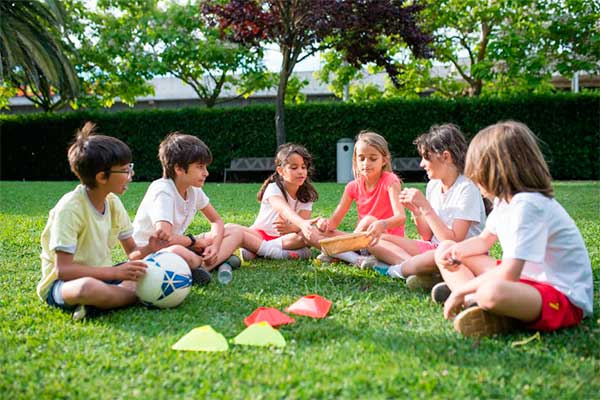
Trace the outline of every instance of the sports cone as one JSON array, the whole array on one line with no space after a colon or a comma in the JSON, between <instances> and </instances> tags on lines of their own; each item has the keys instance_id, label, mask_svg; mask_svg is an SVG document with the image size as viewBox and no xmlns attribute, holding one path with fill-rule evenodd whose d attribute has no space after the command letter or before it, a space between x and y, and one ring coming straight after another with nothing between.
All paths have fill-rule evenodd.
<instances>
[{"instance_id":1,"label":"sports cone","mask_svg":"<svg viewBox=\"0 0 600 400\"><path fill-rule=\"evenodd\" d=\"M277 309L264 307L259 307L250 315L244 319L244 323L249 326L255 323L264 321L273 327L277 327L282 325L294 323L295 320Z\"/></svg>"},{"instance_id":2,"label":"sports cone","mask_svg":"<svg viewBox=\"0 0 600 400\"><path fill-rule=\"evenodd\" d=\"M301 298L284 310L287 312L299 315L307 316L315 318L324 318L328 313L331 307L332 302L318 295L312 294Z\"/></svg>"}]
</instances>

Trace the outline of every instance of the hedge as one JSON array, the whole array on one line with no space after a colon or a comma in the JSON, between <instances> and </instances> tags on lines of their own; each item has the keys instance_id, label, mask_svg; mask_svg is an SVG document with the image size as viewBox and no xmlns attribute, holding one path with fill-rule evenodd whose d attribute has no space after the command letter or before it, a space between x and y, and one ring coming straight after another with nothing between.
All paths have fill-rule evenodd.
<instances>
[{"instance_id":1,"label":"hedge","mask_svg":"<svg viewBox=\"0 0 600 400\"><path fill-rule=\"evenodd\" d=\"M358 104L332 103L312 103L286 108L287 141L302 143L314 154L317 181L335 180L336 141L344 137L354 137L361 129L371 129L387 137L394 156L412 157L417 155L412 142L417 135L427 131L431 125L449 122L457 124L469 138L482 128L501 120L512 119L524 122L539 136L554 179L599 179L600 96L591 94L573 95L569 94L500 99L484 98L447 101L431 99L378 101ZM154 180L162 174L157 157L157 145L169 131L179 130L196 135L205 141L213 151L214 161L209 169L211 181L222 179L223 170L233 158L273 156L275 147L274 106L263 105L221 109L188 108L176 110L153 110L114 112L90 111L50 114L0 115L0 144L2 150L0 180L62 180L73 179L66 160L66 151L76 129L88 120L96 122L101 133L118 137L127 143L133 151L137 180Z\"/></svg>"}]
</instances>

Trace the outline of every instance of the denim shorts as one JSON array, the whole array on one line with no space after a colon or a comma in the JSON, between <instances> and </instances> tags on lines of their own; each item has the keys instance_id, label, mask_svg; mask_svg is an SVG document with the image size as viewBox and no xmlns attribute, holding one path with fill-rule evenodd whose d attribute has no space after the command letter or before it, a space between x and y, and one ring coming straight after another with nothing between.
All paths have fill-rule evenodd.
<instances>
[{"instance_id":1,"label":"denim shorts","mask_svg":"<svg viewBox=\"0 0 600 400\"><path fill-rule=\"evenodd\" d=\"M48 305L67 311L73 311L77 305L71 305L65 303L61 293L62 285L66 282L61 280L54 280L50 286L46 301ZM110 285L118 285L122 283L122 280L108 280L103 282Z\"/></svg>"}]
</instances>

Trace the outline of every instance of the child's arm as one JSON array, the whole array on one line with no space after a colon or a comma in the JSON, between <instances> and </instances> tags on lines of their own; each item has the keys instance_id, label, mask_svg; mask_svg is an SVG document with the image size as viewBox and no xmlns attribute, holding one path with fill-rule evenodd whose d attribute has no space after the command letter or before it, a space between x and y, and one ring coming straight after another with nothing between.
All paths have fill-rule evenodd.
<instances>
[{"instance_id":1,"label":"child's arm","mask_svg":"<svg viewBox=\"0 0 600 400\"><path fill-rule=\"evenodd\" d=\"M453 319L455 315L459 312L465 301L465 296L472 293L476 292L483 283L490 281L498 281L502 280L515 282L519 280L522 270L524 266L525 260L515 259L503 259L501 264L496 268L491 269L469 281L451 293L450 297L446 301L444 305L444 317L447 319Z\"/></svg>"},{"instance_id":2,"label":"child's arm","mask_svg":"<svg viewBox=\"0 0 600 400\"><path fill-rule=\"evenodd\" d=\"M442 254L441 258L445 261L443 267L451 269L455 266L455 260L461 260L464 258L472 256L488 254L489 250L497 240L497 236L485 229L480 235L455 244L451 246Z\"/></svg>"},{"instance_id":3,"label":"child's arm","mask_svg":"<svg viewBox=\"0 0 600 400\"><path fill-rule=\"evenodd\" d=\"M212 243L205 248L202 254L202 258L207 265L212 265L217 259L223 238L224 232L224 223L220 216L213 206L211 204L200 210L211 223L211 229Z\"/></svg>"},{"instance_id":4,"label":"child's arm","mask_svg":"<svg viewBox=\"0 0 600 400\"><path fill-rule=\"evenodd\" d=\"M327 219L321 218L317 221L317 226L320 231L333 231L337 229L352 204L352 200L345 190L334 212L331 217Z\"/></svg>"},{"instance_id":5,"label":"child's arm","mask_svg":"<svg viewBox=\"0 0 600 400\"><path fill-rule=\"evenodd\" d=\"M282 236L286 234L293 233L300 233L300 228L293 224L289 221L284 219L279 216L273 224L276 231ZM311 218L311 210L301 210L297 212L302 218L307 220Z\"/></svg>"},{"instance_id":6,"label":"child's arm","mask_svg":"<svg viewBox=\"0 0 600 400\"><path fill-rule=\"evenodd\" d=\"M421 191L417 189L408 188L401 191L399 195L399 200L402 205L411 211L418 234L425 240L431 240L433 233L428 222L425 218L421 209L423 207L427 207L431 208L430 204Z\"/></svg>"},{"instance_id":7,"label":"child's arm","mask_svg":"<svg viewBox=\"0 0 600 400\"><path fill-rule=\"evenodd\" d=\"M302 217L292 209L282 196L275 195L268 198L269 202L273 208L283 219L288 220L297 227L298 227L306 239L310 240L313 235L315 229L313 226L317 219L305 219Z\"/></svg>"},{"instance_id":8,"label":"child's arm","mask_svg":"<svg viewBox=\"0 0 600 400\"><path fill-rule=\"evenodd\" d=\"M169 235L165 231L157 230L149 239L147 246L139 246L131 236L125 239L119 240L125 252L130 260L135 260L140 259L151 253L159 250L165 247L169 244Z\"/></svg>"},{"instance_id":9,"label":"child's arm","mask_svg":"<svg viewBox=\"0 0 600 400\"><path fill-rule=\"evenodd\" d=\"M371 240L370 245L375 245L378 241L381 235L388 229L404 226L406 218L405 210L399 200L399 195L401 188L400 183L396 182L389 187L388 192L389 197L393 212L393 216L389 218L379 220L371 224L368 228L366 232L372 239Z\"/></svg>"},{"instance_id":10,"label":"child's arm","mask_svg":"<svg viewBox=\"0 0 600 400\"><path fill-rule=\"evenodd\" d=\"M55 258L55 262L57 273L57 279L67 281L85 277L90 277L105 281L112 280L125 280L136 281L143 277L146 271L146 264L141 261L131 261L115 266L98 267L94 266L87 266L75 263L73 254L57 251Z\"/></svg>"}]
</instances>

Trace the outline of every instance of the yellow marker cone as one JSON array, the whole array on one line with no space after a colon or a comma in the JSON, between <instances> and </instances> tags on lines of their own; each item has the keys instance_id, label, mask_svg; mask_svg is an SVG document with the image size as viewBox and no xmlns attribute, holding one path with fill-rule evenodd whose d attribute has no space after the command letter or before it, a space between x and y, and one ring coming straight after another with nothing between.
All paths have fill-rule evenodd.
<instances>
[{"instance_id":1,"label":"yellow marker cone","mask_svg":"<svg viewBox=\"0 0 600 400\"><path fill-rule=\"evenodd\" d=\"M223 351L228 351L228 343L224 336L217 332L209 325L204 326L193 329L172 346L172 350L193 351L204 351L208 352Z\"/></svg>"},{"instance_id":2,"label":"yellow marker cone","mask_svg":"<svg viewBox=\"0 0 600 400\"><path fill-rule=\"evenodd\" d=\"M262 321L251 325L234 338L233 342L239 345L262 346L270 346L285 347L286 343L284 338L280 332L272 327L266 322Z\"/></svg>"}]
</instances>

